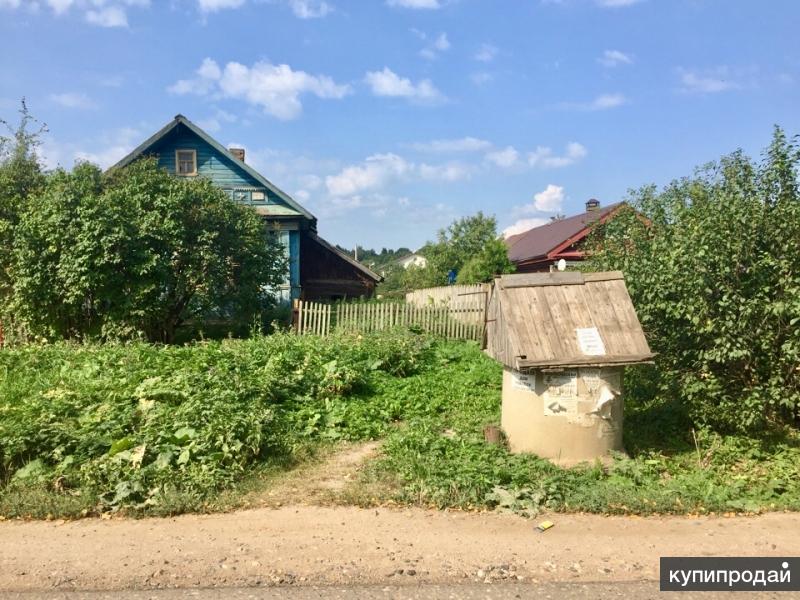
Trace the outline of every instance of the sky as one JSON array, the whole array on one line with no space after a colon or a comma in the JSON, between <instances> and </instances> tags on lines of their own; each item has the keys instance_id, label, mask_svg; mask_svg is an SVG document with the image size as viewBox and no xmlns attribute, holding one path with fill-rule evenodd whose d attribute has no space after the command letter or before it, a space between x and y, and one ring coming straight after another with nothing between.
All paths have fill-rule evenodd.
<instances>
[{"instance_id":1,"label":"sky","mask_svg":"<svg viewBox=\"0 0 800 600\"><path fill-rule=\"evenodd\" d=\"M48 167L71 168L78 159L109 167L180 112L225 145L246 148L246 161L317 216L321 235L346 247L419 247L454 219L480 212L497 216L499 232L515 233L548 221L554 214L578 214L590 197L607 204L623 200L630 190L649 184L664 185L740 147L756 158L768 143L775 123L792 135L800 133L800 3L795 0L170 0L0 0L0 117L14 123L20 98L25 97L33 114L49 126L41 152Z\"/></svg>"}]
</instances>

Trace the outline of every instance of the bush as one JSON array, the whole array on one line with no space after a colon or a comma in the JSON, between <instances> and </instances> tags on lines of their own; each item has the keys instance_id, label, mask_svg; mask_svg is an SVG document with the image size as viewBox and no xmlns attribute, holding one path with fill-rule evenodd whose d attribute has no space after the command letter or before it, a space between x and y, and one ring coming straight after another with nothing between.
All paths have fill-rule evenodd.
<instances>
[{"instance_id":1,"label":"bush","mask_svg":"<svg viewBox=\"0 0 800 600\"><path fill-rule=\"evenodd\" d=\"M800 409L800 200L797 168L800 157L797 147L788 141L779 128L760 166L738 152L698 171L694 176L674 182L660 192L651 186L632 193L630 208L598 230L598 247L587 268L622 270L638 314L653 350L658 353L657 366L649 382L641 377L630 390L631 395L679 400L695 424L723 431L758 432L775 425L794 421Z\"/></svg>"},{"instance_id":2,"label":"bush","mask_svg":"<svg viewBox=\"0 0 800 600\"><path fill-rule=\"evenodd\" d=\"M247 324L262 316L275 302L264 290L283 282L286 260L282 248L251 209L236 203L206 179L186 180L174 177L158 167L156 159L143 159L121 170L105 175L95 166L82 162L70 173L59 170L48 175L43 190L32 192L19 216L11 253L8 314L34 336L52 340L89 337L126 338L141 336L152 341L173 342L177 329L189 319L230 318Z\"/></svg>"},{"instance_id":3,"label":"bush","mask_svg":"<svg viewBox=\"0 0 800 600\"><path fill-rule=\"evenodd\" d=\"M313 440L368 437L390 424L340 418L347 410L347 397L366 387L380 372L410 374L423 360L429 344L427 338L395 332L375 336L318 338L280 334L243 341L208 342L179 347L162 347L138 343L95 345L58 344L7 349L0 353L0 479L10 486L42 486L96 496L99 509L126 507L144 509L158 506L175 493L200 501L231 485L256 465L279 461Z\"/></svg>"}]
</instances>

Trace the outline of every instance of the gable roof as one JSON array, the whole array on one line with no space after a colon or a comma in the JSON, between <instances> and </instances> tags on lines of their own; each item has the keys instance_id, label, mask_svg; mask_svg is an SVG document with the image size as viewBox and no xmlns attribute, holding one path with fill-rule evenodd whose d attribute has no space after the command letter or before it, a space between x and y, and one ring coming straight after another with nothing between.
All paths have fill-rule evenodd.
<instances>
[{"instance_id":1,"label":"gable roof","mask_svg":"<svg viewBox=\"0 0 800 600\"><path fill-rule=\"evenodd\" d=\"M621 271L597 273L563 272L504 275L496 280L489 303L487 326L487 353L509 367L520 370L535 368L626 365L650 361L653 357L629 295Z\"/></svg>"},{"instance_id":2,"label":"gable roof","mask_svg":"<svg viewBox=\"0 0 800 600\"><path fill-rule=\"evenodd\" d=\"M168 123L108 170L111 170L124 167L138 158L177 127L183 125L218 152L234 161L235 165L276 195L289 206L314 223L316 223L316 217L282 190L250 166L237 158L230 151L183 115L178 114Z\"/></svg>"},{"instance_id":3,"label":"gable roof","mask_svg":"<svg viewBox=\"0 0 800 600\"><path fill-rule=\"evenodd\" d=\"M509 257L512 262L519 262L546 257L549 253L571 240L577 241L582 238L594 222L607 217L625 203L620 202L594 210L563 219L557 220L510 237L506 239Z\"/></svg>"},{"instance_id":4,"label":"gable roof","mask_svg":"<svg viewBox=\"0 0 800 600\"><path fill-rule=\"evenodd\" d=\"M309 238L316 242L325 249L337 255L343 260L347 262L375 281L375 282L379 282L383 281L383 277L377 274L367 267L354 259L347 254L325 240L315 233L313 232L308 232Z\"/></svg>"}]
</instances>

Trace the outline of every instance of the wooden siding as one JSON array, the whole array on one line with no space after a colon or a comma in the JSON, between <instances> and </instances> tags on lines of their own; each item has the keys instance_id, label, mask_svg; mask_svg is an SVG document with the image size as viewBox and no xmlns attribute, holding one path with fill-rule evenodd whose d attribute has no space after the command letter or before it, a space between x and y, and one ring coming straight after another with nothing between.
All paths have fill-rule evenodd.
<instances>
[{"instance_id":1,"label":"wooden siding","mask_svg":"<svg viewBox=\"0 0 800 600\"><path fill-rule=\"evenodd\" d=\"M198 175L209 178L216 185L232 194L233 199L257 206L274 204L282 205L294 214L300 215L281 200L275 193L268 189L242 169L237 160L231 156L222 154L183 125L179 125L154 145L147 153L158 155L159 165L175 175L175 150L182 149L196 150ZM251 191L259 191L264 193L265 201L251 201Z\"/></svg>"},{"instance_id":2,"label":"wooden siding","mask_svg":"<svg viewBox=\"0 0 800 600\"><path fill-rule=\"evenodd\" d=\"M489 354L507 366L517 369L544 367L628 364L648 361L653 357L629 296L621 272L580 274L572 272L516 275L504 276L496 281L488 310L487 347ZM576 330L596 328L605 349L605 355L587 355L581 351Z\"/></svg>"},{"instance_id":3,"label":"wooden siding","mask_svg":"<svg viewBox=\"0 0 800 600\"><path fill-rule=\"evenodd\" d=\"M303 300L334 300L351 298L371 297L374 292L376 281L366 275L354 265L316 241L306 232L300 232L300 240L299 244L301 260L299 273Z\"/></svg>"}]
</instances>

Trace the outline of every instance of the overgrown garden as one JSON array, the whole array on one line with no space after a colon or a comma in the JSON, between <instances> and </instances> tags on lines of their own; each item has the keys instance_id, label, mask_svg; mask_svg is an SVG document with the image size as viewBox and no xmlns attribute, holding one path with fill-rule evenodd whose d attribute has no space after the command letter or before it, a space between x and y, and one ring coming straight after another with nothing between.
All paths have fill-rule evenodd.
<instances>
[{"instance_id":1,"label":"overgrown garden","mask_svg":"<svg viewBox=\"0 0 800 600\"><path fill-rule=\"evenodd\" d=\"M8 339L0 354L0 516L75 516L118 511L136 515L218 509L218 497L296 466L337 441L384 440L380 457L366 468L360 485L348 491L349 501L367 504L389 502L464 508L500 507L531 515L542 509L629 513L697 513L800 509L800 206L797 147L779 129L760 163L736 153L662 189L647 188L630 193L628 209L597 230L590 269L621 269L656 358L656 365L630 368L626 378L626 449L611 465L589 464L567 469L484 442L483 427L499 422L501 368L472 344L441 341L409 330L325 338L263 332L285 264L282 253L254 213L230 200L206 181L177 181L146 160L117 173L105 174L91 164L45 173L39 164L31 118L23 106L22 124L0 147L0 316ZM455 260L476 281L510 268L495 239L495 220L479 215L442 231L430 254L427 275L437 285ZM192 321L204 327L218 319L235 323L250 338L174 343Z\"/></svg>"}]
</instances>

